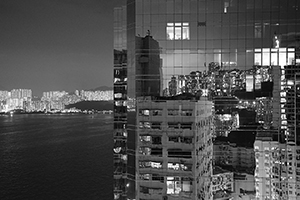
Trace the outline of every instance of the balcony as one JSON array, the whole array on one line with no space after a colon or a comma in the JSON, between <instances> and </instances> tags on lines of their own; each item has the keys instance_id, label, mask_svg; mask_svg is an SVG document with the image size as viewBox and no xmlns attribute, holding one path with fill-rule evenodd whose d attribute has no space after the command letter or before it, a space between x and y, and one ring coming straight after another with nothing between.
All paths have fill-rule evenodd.
<instances>
[{"instance_id":1,"label":"balcony","mask_svg":"<svg viewBox=\"0 0 300 200\"><path fill-rule=\"evenodd\" d=\"M178 194L170 194L166 196L168 196L168 200L190 200L192 197L193 192L181 192Z\"/></svg>"},{"instance_id":2,"label":"balcony","mask_svg":"<svg viewBox=\"0 0 300 200\"><path fill-rule=\"evenodd\" d=\"M168 148L179 148L185 150L193 150L194 144L189 144L180 142L176 142L171 141L167 142L167 144L166 144Z\"/></svg>"},{"instance_id":3,"label":"balcony","mask_svg":"<svg viewBox=\"0 0 300 200\"><path fill-rule=\"evenodd\" d=\"M170 176L187 176L192 177L193 175L192 171L177 170L171 169L166 169L160 168L162 169L152 168L143 168L141 169L140 167L139 172L141 174L157 174L165 176L167 175Z\"/></svg>"},{"instance_id":4,"label":"balcony","mask_svg":"<svg viewBox=\"0 0 300 200\"><path fill-rule=\"evenodd\" d=\"M193 137L194 135L194 133L195 131L188 129L167 129L166 132L167 130L167 134L170 138L170 136L188 136Z\"/></svg>"},{"instance_id":5,"label":"balcony","mask_svg":"<svg viewBox=\"0 0 300 200\"><path fill-rule=\"evenodd\" d=\"M150 188L148 189L155 188L164 188L165 184L166 183L163 183L157 180L150 180L146 181L144 180L140 180L138 181L140 186Z\"/></svg>"},{"instance_id":6,"label":"balcony","mask_svg":"<svg viewBox=\"0 0 300 200\"><path fill-rule=\"evenodd\" d=\"M181 163L179 162L183 163L188 164L193 164L194 162L193 156L192 158L182 158L168 157L168 162L171 163Z\"/></svg>"},{"instance_id":7,"label":"balcony","mask_svg":"<svg viewBox=\"0 0 300 200\"><path fill-rule=\"evenodd\" d=\"M164 158L162 157L147 155L136 155L138 156L138 160L141 161L149 161L149 160L157 162L163 162Z\"/></svg>"},{"instance_id":8,"label":"balcony","mask_svg":"<svg viewBox=\"0 0 300 200\"><path fill-rule=\"evenodd\" d=\"M156 136L146 135L142 135L139 137L140 141L139 146L142 147L151 147L149 148L161 147L162 145L161 136Z\"/></svg>"},{"instance_id":9,"label":"balcony","mask_svg":"<svg viewBox=\"0 0 300 200\"><path fill-rule=\"evenodd\" d=\"M161 136L162 135L166 132L160 129L138 129L139 134L140 136L145 135Z\"/></svg>"}]
</instances>

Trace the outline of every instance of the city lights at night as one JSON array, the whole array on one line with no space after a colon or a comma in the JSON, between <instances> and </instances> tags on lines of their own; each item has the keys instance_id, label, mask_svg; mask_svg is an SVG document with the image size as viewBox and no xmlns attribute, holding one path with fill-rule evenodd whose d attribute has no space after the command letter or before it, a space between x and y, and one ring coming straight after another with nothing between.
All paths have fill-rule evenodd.
<instances>
[{"instance_id":1,"label":"city lights at night","mask_svg":"<svg viewBox=\"0 0 300 200\"><path fill-rule=\"evenodd\" d=\"M114 150L114 199L144 199L241 200L278 200L300 200L300 147L298 91L300 74L300 47L299 38L300 32L299 1L289 1L201 0L159 0L155 1L139 0L129 0L120 7L115 8L114 37L114 127ZM125 187L128 182L135 187Z\"/></svg>"},{"instance_id":2,"label":"city lights at night","mask_svg":"<svg viewBox=\"0 0 300 200\"><path fill-rule=\"evenodd\" d=\"M300 200L300 0L95 0L0 0L0 200L23 199L180 200Z\"/></svg>"}]
</instances>

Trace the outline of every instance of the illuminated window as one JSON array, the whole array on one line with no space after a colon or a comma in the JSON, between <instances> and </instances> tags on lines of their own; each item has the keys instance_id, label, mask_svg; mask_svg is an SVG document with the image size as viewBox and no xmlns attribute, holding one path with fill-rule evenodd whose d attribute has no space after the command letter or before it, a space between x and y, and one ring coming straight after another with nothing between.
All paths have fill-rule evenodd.
<instances>
[{"instance_id":1,"label":"illuminated window","mask_svg":"<svg viewBox=\"0 0 300 200\"><path fill-rule=\"evenodd\" d=\"M151 140L151 136L140 136L140 141L143 142L150 142Z\"/></svg>"},{"instance_id":2,"label":"illuminated window","mask_svg":"<svg viewBox=\"0 0 300 200\"><path fill-rule=\"evenodd\" d=\"M148 109L141 109L143 110L139 110L139 115L144 116L149 116L150 112Z\"/></svg>"},{"instance_id":3,"label":"illuminated window","mask_svg":"<svg viewBox=\"0 0 300 200\"><path fill-rule=\"evenodd\" d=\"M150 174L140 174L140 179L143 180L150 180Z\"/></svg>"},{"instance_id":4,"label":"illuminated window","mask_svg":"<svg viewBox=\"0 0 300 200\"><path fill-rule=\"evenodd\" d=\"M181 115L184 116L192 116L193 112L193 110L182 110Z\"/></svg>"},{"instance_id":5,"label":"illuminated window","mask_svg":"<svg viewBox=\"0 0 300 200\"><path fill-rule=\"evenodd\" d=\"M116 98L122 98L122 93L115 93L114 96Z\"/></svg>"},{"instance_id":6,"label":"illuminated window","mask_svg":"<svg viewBox=\"0 0 300 200\"><path fill-rule=\"evenodd\" d=\"M189 27L189 23L167 23L167 27L166 32L167 30L167 39L170 40L189 40L190 38Z\"/></svg>"},{"instance_id":7,"label":"illuminated window","mask_svg":"<svg viewBox=\"0 0 300 200\"><path fill-rule=\"evenodd\" d=\"M150 155L151 153L151 148L147 147L140 147L139 152L141 155Z\"/></svg>"},{"instance_id":8,"label":"illuminated window","mask_svg":"<svg viewBox=\"0 0 300 200\"><path fill-rule=\"evenodd\" d=\"M162 163L160 162L144 161L140 161L139 163L139 167L142 168L155 168L159 169L162 168Z\"/></svg>"},{"instance_id":9,"label":"illuminated window","mask_svg":"<svg viewBox=\"0 0 300 200\"><path fill-rule=\"evenodd\" d=\"M114 78L114 83L120 82L122 80L119 78Z\"/></svg>"},{"instance_id":10,"label":"illuminated window","mask_svg":"<svg viewBox=\"0 0 300 200\"><path fill-rule=\"evenodd\" d=\"M192 182L188 179L190 178L178 177L167 177L167 194L175 194L177 195L181 193L188 193L192 192Z\"/></svg>"}]
</instances>

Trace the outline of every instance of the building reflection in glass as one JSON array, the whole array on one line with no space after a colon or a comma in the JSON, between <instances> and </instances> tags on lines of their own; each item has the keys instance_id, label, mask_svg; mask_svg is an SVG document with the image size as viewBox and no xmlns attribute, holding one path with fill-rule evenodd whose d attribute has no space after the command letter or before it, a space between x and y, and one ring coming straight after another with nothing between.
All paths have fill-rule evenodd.
<instances>
[{"instance_id":1,"label":"building reflection in glass","mask_svg":"<svg viewBox=\"0 0 300 200\"><path fill-rule=\"evenodd\" d=\"M299 53L300 39L300 2L295 0L288 0L284 2L277 0L251 1L245 0L127 0L126 6L115 10L115 62L114 66L115 130L115 199L135 199L135 187L137 166L135 162L136 144L137 111L136 104L137 98L145 96L174 96L188 93L197 96L207 97L208 101L214 101L216 129L220 130L216 136L227 136L233 131L239 131L243 134L244 129L253 129L258 136L256 145L259 152L266 147L263 139L273 143L268 149L278 149L278 153L288 149L287 145L295 145L291 149L297 150L299 137L297 133L298 121L298 112L294 112L298 106L298 89L296 76L299 71L300 57ZM235 171L235 177L239 177L237 181L239 183L243 180L245 184L239 184L240 188L233 189L232 198L254 198L261 199L265 197L276 199L280 197L287 199L295 199L300 193L300 186L291 182L293 190L289 191L280 184L275 183L279 188L271 188L267 192L265 183L259 180L273 175L259 171L252 174L243 174L244 172ZM241 150L245 147L236 146L233 150L242 154L251 150ZM288 178L289 174L280 171L281 180ZM264 164L262 160L255 160L256 168ZM222 193L214 191L222 198ZM297 177L293 172L293 181ZM148 194L150 190L143 190ZM172 179L166 181L176 181Z\"/></svg>"}]
</instances>

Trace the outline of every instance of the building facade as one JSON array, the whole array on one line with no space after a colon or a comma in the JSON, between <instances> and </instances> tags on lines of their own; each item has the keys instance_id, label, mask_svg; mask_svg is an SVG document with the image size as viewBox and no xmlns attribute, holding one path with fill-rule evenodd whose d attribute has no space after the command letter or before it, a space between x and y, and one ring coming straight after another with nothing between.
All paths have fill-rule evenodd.
<instances>
[{"instance_id":1,"label":"building facade","mask_svg":"<svg viewBox=\"0 0 300 200\"><path fill-rule=\"evenodd\" d=\"M299 110L299 104L300 100L299 93L299 76L300 66L295 66L286 65L282 66L274 66L274 73L273 106L273 130L267 130L262 133L258 134L254 145L256 158L256 169L255 173L256 183L256 195L257 199L290 199L295 200L300 199L300 155Z\"/></svg>"},{"instance_id":2,"label":"building facade","mask_svg":"<svg viewBox=\"0 0 300 200\"><path fill-rule=\"evenodd\" d=\"M237 144L231 143L227 141L226 142L222 141L216 141L215 139L213 147L214 158L214 162L217 166L221 166L230 167L234 169L239 170L244 173L248 172L250 174L255 169L254 154L253 147L242 146ZM241 135L243 134L241 131Z\"/></svg>"},{"instance_id":3,"label":"building facade","mask_svg":"<svg viewBox=\"0 0 300 200\"><path fill-rule=\"evenodd\" d=\"M300 2L296 0L269 0L258 1L248 0L127 0L123 7L115 8L114 51L114 99L115 103L114 112L114 195L115 199L136 199L136 163L137 141L137 97L156 95L174 96L181 93L206 94L213 90L217 81L212 78L208 78L200 84L195 84L198 80L196 74L206 75L210 68L221 68L226 70L235 69L245 70L250 69L254 66L297 66L300 62L299 46L300 26ZM251 74L246 81L247 91L251 91L255 87L259 88L259 83ZM225 96L231 95L227 90L219 94ZM181 81L183 76L190 81ZM219 88L227 88L226 84ZM281 117L280 112L276 117Z\"/></svg>"},{"instance_id":4,"label":"building facade","mask_svg":"<svg viewBox=\"0 0 300 200\"><path fill-rule=\"evenodd\" d=\"M212 133L213 131L212 102L204 100L166 100L156 101L146 98L142 100L140 98L137 103L137 110L138 114L137 121L138 125L137 134L136 165L136 199L168 199L172 200L187 199L212 199L212 188L211 184L212 172Z\"/></svg>"}]
</instances>

